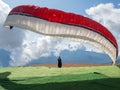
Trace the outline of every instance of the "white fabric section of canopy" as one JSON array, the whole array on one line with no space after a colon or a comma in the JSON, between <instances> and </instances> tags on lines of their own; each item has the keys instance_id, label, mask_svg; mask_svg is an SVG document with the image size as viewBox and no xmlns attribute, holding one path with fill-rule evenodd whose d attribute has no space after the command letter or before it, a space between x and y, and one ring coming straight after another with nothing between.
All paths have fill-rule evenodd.
<instances>
[{"instance_id":1,"label":"white fabric section of canopy","mask_svg":"<svg viewBox=\"0 0 120 90\"><path fill-rule=\"evenodd\" d=\"M14 26L25 29L42 34L51 36L62 37L75 41L85 43L90 44L94 46L100 50L101 50L107 54L109 55L113 62L114 65L116 61L116 49L112 43L110 41L100 34L94 31L90 30L89 29L77 26L69 25L53 22L52 22L45 20L34 17L32 17L21 15L8 15L7 20L6 18L5 26Z\"/></svg>"}]
</instances>

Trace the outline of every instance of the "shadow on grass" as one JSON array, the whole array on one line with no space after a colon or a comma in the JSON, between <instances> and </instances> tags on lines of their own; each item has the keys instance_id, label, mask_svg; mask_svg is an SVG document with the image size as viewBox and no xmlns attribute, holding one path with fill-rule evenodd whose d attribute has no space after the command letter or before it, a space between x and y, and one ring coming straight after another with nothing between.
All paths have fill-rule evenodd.
<instances>
[{"instance_id":1,"label":"shadow on grass","mask_svg":"<svg viewBox=\"0 0 120 90\"><path fill-rule=\"evenodd\" d=\"M6 90L64 90L68 89L69 90L102 90L100 89L107 90L120 90L120 78L106 78L102 79L88 80L79 81L63 82L59 82L40 84L22 84L16 83L8 78L8 76L12 73L8 72L3 72L5 73L0 73L0 86L1 86ZM96 74L95 72L94 74Z\"/></svg>"},{"instance_id":2,"label":"shadow on grass","mask_svg":"<svg viewBox=\"0 0 120 90\"><path fill-rule=\"evenodd\" d=\"M119 67L117 68L120 68L120 64L115 66Z\"/></svg>"}]
</instances>

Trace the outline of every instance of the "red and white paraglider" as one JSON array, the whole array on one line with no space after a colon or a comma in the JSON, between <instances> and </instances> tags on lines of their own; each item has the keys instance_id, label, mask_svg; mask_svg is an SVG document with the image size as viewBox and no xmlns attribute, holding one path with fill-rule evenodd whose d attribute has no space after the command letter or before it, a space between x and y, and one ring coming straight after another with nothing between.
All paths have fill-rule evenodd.
<instances>
[{"instance_id":1,"label":"red and white paraglider","mask_svg":"<svg viewBox=\"0 0 120 90\"><path fill-rule=\"evenodd\" d=\"M115 38L114 37L110 31L103 26L97 22L86 17L72 13L65 12L60 10L45 8L47 7L40 7L32 5L22 5L12 9L7 18L4 25L10 27L11 30L14 26L17 27L33 31L34 32L35 32L46 35L60 37L69 38L72 40L79 41L81 42L90 44L94 46L103 51L110 56L113 62L113 64L115 64L117 56L118 56L118 45Z\"/></svg>"}]
</instances>

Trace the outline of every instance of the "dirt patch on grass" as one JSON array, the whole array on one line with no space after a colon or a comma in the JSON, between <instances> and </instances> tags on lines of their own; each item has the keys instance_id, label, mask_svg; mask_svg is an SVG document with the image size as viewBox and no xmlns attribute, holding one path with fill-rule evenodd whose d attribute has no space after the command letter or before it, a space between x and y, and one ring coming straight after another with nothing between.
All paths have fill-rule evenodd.
<instances>
[{"instance_id":1,"label":"dirt patch on grass","mask_svg":"<svg viewBox=\"0 0 120 90\"><path fill-rule=\"evenodd\" d=\"M71 63L65 63L67 64L62 64L62 67L85 67L88 66L86 67L99 66L110 66L112 64L83 64ZM53 67L58 67L57 64L37 64L35 65L31 65L34 66L40 66Z\"/></svg>"}]
</instances>

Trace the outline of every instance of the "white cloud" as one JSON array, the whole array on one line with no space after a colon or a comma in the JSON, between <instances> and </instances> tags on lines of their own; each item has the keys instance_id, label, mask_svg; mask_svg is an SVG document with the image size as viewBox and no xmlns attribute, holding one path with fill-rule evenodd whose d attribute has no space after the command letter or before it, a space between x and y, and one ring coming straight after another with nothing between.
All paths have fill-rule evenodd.
<instances>
[{"instance_id":1,"label":"white cloud","mask_svg":"<svg viewBox=\"0 0 120 90\"><path fill-rule=\"evenodd\" d=\"M13 28L13 30L10 30L6 28L3 26L6 18L11 9L10 8L10 7L1 0L0 1L0 49L4 49L10 51L12 54L14 51L18 51L15 49L20 48L21 48L23 43L24 37L25 39L25 35L24 31L17 28ZM18 52L14 52L17 54L18 54Z\"/></svg>"},{"instance_id":2,"label":"white cloud","mask_svg":"<svg viewBox=\"0 0 120 90\"><path fill-rule=\"evenodd\" d=\"M26 39L25 39L22 47L20 48L16 48L16 50L14 50L11 54L11 58L12 60L10 61L10 65L15 66L24 65L33 60L37 59L41 57L46 57L51 55L52 54L56 55L54 56L59 56L59 55L63 50L67 50L72 51L76 50L80 47L80 43L74 42L69 42L65 40L62 40L60 39L47 36L37 35L39 34L32 33L28 31ZM31 35L28 34L32 34L33 35L32 38L31 40Z\"/></svg>"},{"instance_id":3,"label":"white cloud","mask_svg":"<svg viewBox=\"0 0 120 90\"><path fill-rule=\"evenodd\" d=\"M19 29L15 28L13 30L9 30L9 29L3 27L3 25L8 14L11 9L10 8L10 7L1 0L0 1L0 13L1 11L0 16L0 48L9 49L13 49L17 47L21 46L21 45L23 41L24 36L25 38L24 32Z\"/></svg>"},{"instance_id":4,"label":"white cloud","mask_svg":"<svg viewBox=\"0 0 120 90\"><path fill-rule=\"evenodd\" d=\"M95 20L101 23L111 30L112 32L117 31L115 32L120 32L120 16L119 18L120 12L120 8L116 8L115 9L114 4L110 3L106 4L100 4L94 7L92 7L86 10L86 13L89 15Z\"/></svg>"},{"instance_id":5,"label":"white cloud","mask_svg":"<svg viewBox=\"0 0 120 90\"><path fill-rule=\"evenodd\" d=\"M86 10L86 13L89 15L95 20L101 23L109 29L115 36L117 40L118 44L119 45L120 45L120 8L115 8L114 4L110 3L106 3L108 4L100 4L94 7L92 7ZM119 51L120 51L120 47L119 46Z\"/></svg>"},{"instance_id":6,"label":"white cloud","mask_svg":"<svg viewBox=\"0 0 120 90\"><path fill-rule=\"evenodd\" d=\"M23 39L25 36L24 32L19 29L15 28L12 30L8 30L10 29L6 30L8 29L2 27L1 29L0 27L0 48L9 49L15 49L13 48L20 47L22 45Z\"/></svg>"},{"instance_id":7,"label":"white cloud","mask_svg":"<svg viewBox=\"0 0 120 90\"><path fill-rule=\"evenodd\" d=\"M120 6L120 3L117 5Z\"/></svg>"},{"instance_id":8,"label":"white cloud","mask_svg":"<svg viewBox=\"0 0 120 90\"><path fill-rule=\"evenodd\" d=\"M6 17L11 9L10 8L10 7L1 0L0 1L0 27L4 24L1 22L4 22Z\"/></svg>"}]
</instances>

